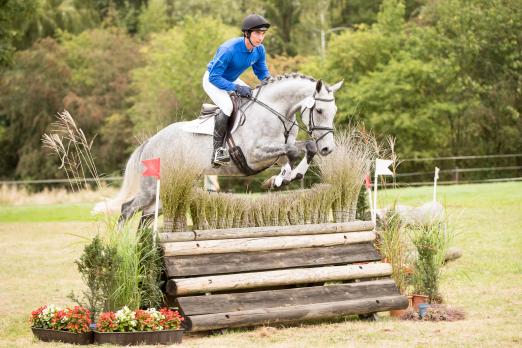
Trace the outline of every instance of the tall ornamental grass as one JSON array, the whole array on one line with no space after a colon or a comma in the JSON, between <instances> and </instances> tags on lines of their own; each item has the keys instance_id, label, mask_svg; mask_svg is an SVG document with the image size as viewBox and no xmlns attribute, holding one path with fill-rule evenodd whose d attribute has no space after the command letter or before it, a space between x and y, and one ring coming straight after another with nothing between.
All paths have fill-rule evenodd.
<instances>
[{"instance_id":1,"label":"tall ornamental grass","mask_svg":"<svg viewBox=\"0 0 522 348\"><path fill-rule=\"evenodd\" d=\"M408 249L409 239L399 214L391 211L383 220L378 233L377 247L380 253L392 267L392 276L401 294L406 294L409 285L410 273L410 266L408 260Z\"/></svg>"},{"instance_id":2,"label":"tall ornamental grass","mask_svg":"<svg viewBox=\"0 0 522 348\"><path fill-rule=\"evenodd\" d=\"M187 229L187 214L189 210L190 202L198 185L201 181L204 165L190 157L190 151L181 145L175 149L169 155L169 161L164 161L161 170L161 186L160 195L164 218L164 232L183 231Z\"/></svg>"},{"instance_id":3,"label":"tall ornamental grass","mask_svg":"<svg viewBox=\"0 0 522 348\"><path fill-rule=\"evenodd\" d=\"M115 270L114 280L110 293L109 310L116 310L125 306L133 309L159 307L163 302L163 294L160 287L160 278L163 267L161 255L153 240L155 237L151 229L138 229L127 227L123 231L119 231L114 223L114 228L109 229L105 237L105 243L111 248L116 249L117 267Z\"/></svg>"},{"instance_id":4,"label":"tall ornamental grass","mask_svg":"<svg viewBox=\"0 0 522 348\"><path fill-rule=\"evenodd\" d=\"M335 136L336 148L329 156L317 158L317 165L321 179L325 183L330 184L337 196L332 204L333 221L338 222L354 221L356 215L357 201L365 176L370 173L370 169L375 158L375 141L372 136L353 127L348 130L342 131Z\"/></svg>"}]
</instances>

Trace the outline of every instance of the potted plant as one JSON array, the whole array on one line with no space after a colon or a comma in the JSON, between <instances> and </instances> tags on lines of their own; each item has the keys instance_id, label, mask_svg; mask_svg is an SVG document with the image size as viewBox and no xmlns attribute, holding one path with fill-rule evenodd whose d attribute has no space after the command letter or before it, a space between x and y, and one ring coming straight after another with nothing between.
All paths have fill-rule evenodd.
<instances>
[{"instance_id":1,"label":"potted plant","mask_svg":"<svg viewBox=\"0 0 522 348\"><path fill-rule=\"evenodd\" d=\"M116 312L107 312L101 313L97 322L94 334L94 339L95 343L102 344L106 343L118 345L133 345L142 343L147 344L168 344L181 343L184 330L180 328L183 319L178 312L167 308L163 308L159 310L152 308L145 310L131 310L126 306Z\"/></svg>"},{"instance_id":2,"label":"potted plant","mask_svg":"<svg viewBox=\"0 0 522 348\"><path fill-rule=\"evenodd\" d=\"M418 309L418 305L422 303L430 303L441 302L441 297L439 291L439 287L441 272L451 235L447 229L447 224L441 222L414 225L410 226L412 243L415 247L417 255L414 265L413 280L415 292L413 299L414 308Z\"/></svg>"},{"instance_id":3,"label":"potted plant","mask_svg":"<svg viewBox=\"0 0 522 348\"><path fill-rule=\"evenodd\" d=\"M59 341L64 343L83 344L89 344L93 342L93 335L89 328L91 322L89 310L79 306L62 309L53 305L46 305L34 310L31 314L31 328L34 335L39 339L46 342L53 341Z\"/></svg>"}]
</instances>

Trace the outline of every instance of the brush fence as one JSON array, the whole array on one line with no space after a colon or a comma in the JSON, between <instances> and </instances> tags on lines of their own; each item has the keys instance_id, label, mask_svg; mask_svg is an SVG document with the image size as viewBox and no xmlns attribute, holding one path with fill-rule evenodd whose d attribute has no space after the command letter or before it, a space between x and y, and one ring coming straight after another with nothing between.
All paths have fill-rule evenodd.
<instances>
[{"instance_id":1,"label":"brush fence","mask_svg":"<svg viewBox=\"0 0 522 348\"><path fill-rule=\"evenodd\" d=\"M400 295L394 282L390 277L392 270L389 264L380 262L380 257L373 245L376 236L373 222L354 221L356 222L267 227L241 228L168 233L161 235L168 277L167 292L170 301L174 300L185 317L187 329L191 331L202 331L225 328L289 322L313 319L324 319L353 314L363 314L406 308L408 304L407 298Z\"/></svg>"}]
</instances>

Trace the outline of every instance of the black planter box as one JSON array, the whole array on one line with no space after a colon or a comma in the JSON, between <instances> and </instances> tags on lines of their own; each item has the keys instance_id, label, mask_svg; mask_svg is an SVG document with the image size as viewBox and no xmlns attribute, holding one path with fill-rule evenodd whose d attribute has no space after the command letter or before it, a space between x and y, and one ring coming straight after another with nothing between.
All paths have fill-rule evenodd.
<instances>
[{"instance_id":1,"label":"black planter box","mask_svg":"<svg viewBox=\"0 0 522 348\"><path fill-rule=\"evenodd\" d=\"M54 341L59 342L75 344L84 345L93 344L93 332L79 333L75 333L67 331L54 330L48 329L31 327L33 334L40 340L46 342L50 342Z\"/></svg>"},{"instance_id":2,"label":"black planter box","mask_svg":"<svg viewBox=\"0 0 522 348\"><path fill-rule=\"evenodd\" d=\"M94 342L98 344L105 344L107 343L117 345L132 345L145 344L149 345L162 344L167 345L181 343L184 330L182 329L175 330L149 331L125 332L104 332L94 331Z\"/></svg>"}]
</instances>

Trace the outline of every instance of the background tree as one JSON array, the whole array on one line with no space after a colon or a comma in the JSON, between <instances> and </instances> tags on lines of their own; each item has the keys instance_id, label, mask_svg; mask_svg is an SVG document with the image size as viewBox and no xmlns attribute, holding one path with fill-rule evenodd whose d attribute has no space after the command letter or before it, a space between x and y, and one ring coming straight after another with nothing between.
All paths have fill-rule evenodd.
<instances>
[{"instance_id":1,"label":"background tree","mask_svg":"<svg viewBox=\"0 0 522 348\"><path fill-rule=\"evenodd\" d=\"M12 63L12 55L15 49L14 42L23 34L19 28L25 26L30 13L34 11L36 6L36 0L28 0L23 2L15 0L2 0L0 3L0 71Z\"/></svg>"},{"instance_id":2,"label":"background tree","mask_svg":"<svg viewBox=\"0 0 522 348\"><path fill-rule=\"evenodd\" d=\"M133 73L134 81L133 85L137 92L132 99L133 105L130 112L135 128L136 133L141 136L146 136L170 123L196 117L202 103L206 97L202 87L202 78L208 63L214 54L219 44L237 35L237 28L228 27L215 19L204 17L197 18L187 17L182 23L167 32L153 35L150 43L144 50L146 63L144 67L136 69Z\"/></svg>"},{"instance_id":3,"label":"background tree","mask_svg":"<svg viewBox=\"0 0 522 348\"><path fill-rule=\"evenodd\" d=\"M280 55L282 54L292 56L296 55L297 51L293 39L293 32L300 19L301 6L300 1L294 0L268 0L265 5L267 19L272 25L268 39L266 44L269 48L269 52L274 55Z\"/></svg>"},{"instance_id":4,"label":"background tree","mask_svg":"<svg viewBox=\"0 0 522 348\"><path fill-rule=\"evenodd\" d=\"M165 0L150 0L146 7L142 11L139 16L138 21L138 33L140 38L144 39L148 38L151 33L154 33L164 31L168 29L168 25L169 19L167 13L167 6Z\"/></svg>"},{"instance_id":5,"label":"background tree","mask_svg":"<svg viewBox=\"0 0 522 348\"><path fill-rule=\"evenodd\" d=\"M17 53L14 58L14 63L11 69L4 73L0 81L0 114L5 123L5 129L0 140L0 147L2 154L0 158L0 176L12 178L39 178L41 173L50 174L50 177L60 177L61 172L56 171L56 163L49 156L44 156L41 147L40 139L43 133L47 131L56 111L63 108L63 99L70 87L68 81L72 73L63 60L64 50L54 39L44 39L39 42L30 50Z\"/></svg>"}]
</instances>

